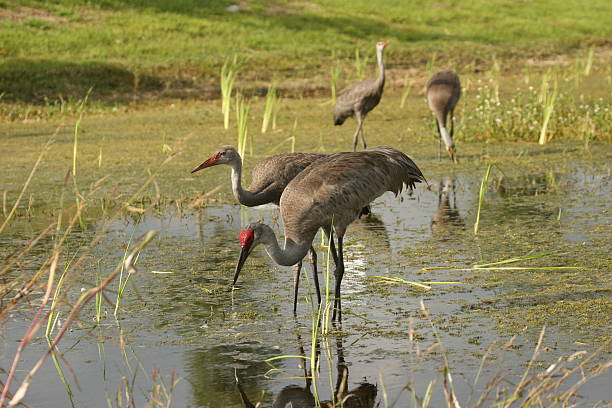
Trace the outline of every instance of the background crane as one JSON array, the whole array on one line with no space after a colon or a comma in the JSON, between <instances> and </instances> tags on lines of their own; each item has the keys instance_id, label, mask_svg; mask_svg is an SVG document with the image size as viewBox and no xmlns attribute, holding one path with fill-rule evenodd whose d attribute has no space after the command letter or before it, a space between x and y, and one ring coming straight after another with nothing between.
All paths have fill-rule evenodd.
<instances>
[{"instance_id":1,"label":"background crane","mask_svg":"<svg viewBox=\"0 0 612 408\"><path fill-rule=\"evenodd\" d=\"M461 95L461 87L458 75L448 69L434 74L427 84L426 96L430 108L434 114L440 137L439 144L444 141L447 152L453 161L456 162L455 147L453 139L454 133L454 109ZM451 128L449 137L446 127L447 118L450 113Z\"/></svg>"},{"instance_id":2,"label":"background crane","mask_svg":"<svg viewBox=\"0 0 612 408\"><path fill-rule=\"evenodd\" d=\"M355 116L358 123L353 142L353 151L355 151L358 143L358 137L360 132L364 150L367 147L363 130L363 122L366 116L373 108L377 106L383 93L385 80L385 71L383 61L383 50L390 42L377 42L376 47L377 60L379 71L379 76L375 79L370 79L358 82L353 84L341 91L335 106L334 121L334 125L342 125L347 118Z\"/></svg>"}]
</instances>

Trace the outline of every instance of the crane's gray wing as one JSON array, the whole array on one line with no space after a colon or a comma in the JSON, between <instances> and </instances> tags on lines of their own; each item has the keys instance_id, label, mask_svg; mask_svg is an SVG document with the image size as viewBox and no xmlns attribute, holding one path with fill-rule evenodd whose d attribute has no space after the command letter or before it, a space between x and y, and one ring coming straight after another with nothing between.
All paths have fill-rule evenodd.
<instances>
[{"instance_id":1,"label":"crane's gray wing","mask_svg":"<svg viewBox=\"0 0 612 408\"><path fill-rule=\"evenodd\" d=\"M349 117L354 116L355 110L359 110L364 114L368 112L372 109L379 103L382 93L382 89L375 80L368 79L351 85L340 92L335 106L334 123L340 124Z\"/></svg>"},{"instance_id":2,"label":"crane's gray wing","mask_svg":"<svg viewBox=\"0 0 612 408\"><path fill-rule=\"evenodd\" d=\"M248 189L250 192L266 192L275 198L272 200L277 204L283 191L291 180L312 163L327 155L312 153L289 153L271 156L258 163L252 170L252 181Z\"/></svg>"},{"instance_id":3,"label":"crane's gray wing","mask_svg":"<svg viewBox=\"0 0 612 408\"><path fill-rule=\"evenodd\" d=\"M304 231L329 225L332 221L347 225L357 217L362 208L387 191L391 191L398 195L404 187L413 188L416 183L426 180L421 171L413 161L403 153L390 147L377 147L360 152L342 153L334 154L318 161L306 169L290 182L281 198L282 215L287 230Z\"/></svg>"}]
</instances>

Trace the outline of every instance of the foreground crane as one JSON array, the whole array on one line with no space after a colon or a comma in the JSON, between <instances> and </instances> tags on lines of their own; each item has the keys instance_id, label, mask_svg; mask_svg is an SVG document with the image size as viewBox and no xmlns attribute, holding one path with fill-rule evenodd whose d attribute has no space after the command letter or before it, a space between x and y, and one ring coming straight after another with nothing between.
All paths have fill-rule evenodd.
<instances>
[{"instance_id":1,"label":"foreground crane","mask_svg":"<svg viewBox=\"0 0 612 408\"><path fill-rule=\"evenodd\" d=\"M461 95L461 87L458 75L452 71L448 70L444 70L434 74L427 84L426 96L430 108L434 114L440 138L439 143L444 142L447 152L452 160L456 163L455 146L453 139L454 133L454 110ZM449 114L451 124L450 137L446 128L447 120Z\"/></svg>"},{"instance_id":2,"label":"foreground crane","mask_svg":"<svg viewBox=\"0 0 612 408\"><path fill-rule=\"evenodd\" d=\"M240 204L250 207L271 203L279 206L280 197L285 188L294 177L315 161L328 156L324 154L308 153L290 153L271 156L258 163L252 171L252 181L247 190L243 189L241 182L242 174L242 158L233 146L222 146L205 161L191 171L191 173L210 167L223 164L230 166L232 170L231 178L233 195ZM317 269L317 253L311 245L310 252L313 271L313 279L319 303L321 298ZM297 309L297 303L299 280L302 265L301 261L296 264L294 271L294 314Z\"/></svg>"},{"instance_id":3,"label":"foreground crane","mask_svg":"<svg viewBox=\"0 0 612 408\"><path fill-rule=\"evenodd\" d=\"M365 80L355 83L341 91L335 106L334 121L334 125L342 125L347 118L355 116L358 123L353 142L353 151L355 151L358 143L358 137L360 133L364 150L367 146L363 129L363 122L367 114L379 103L383 93L385 81L385 71L383 61L383 51L390 42L379 42L376 44L377 62L379 73L378 78Z\"/></svg>"},{"instance_id":4,"label":"foreground crane","mask_svg":"<svg viewBox=\"0 0 612 408\"><path fill-rule=\"evenodd\" d=\"M281 196L280 208L284 226L285 243L283 249L279 246L274 231L267 225L259 222L250 224L240 234L241 251L237 265L233 283L235 285L245 261L257 245L264 244L267 253L277 264L288 266L298 264L307 253L319 228L321 228L331 237L334 230L337 236L337 259L335 273L335 300L332 320L336 320L336 311L341 321L341 284L344 273L343 240L347 228L359 215L363 208L386 191L391 191L398 195L404 187L414 188L415 184L425 180L419 168L407 155L393 148L384 146L370 149L361 152L339 153L320 159L305 169L288 184Z\"/></svg>"}]
</instances>

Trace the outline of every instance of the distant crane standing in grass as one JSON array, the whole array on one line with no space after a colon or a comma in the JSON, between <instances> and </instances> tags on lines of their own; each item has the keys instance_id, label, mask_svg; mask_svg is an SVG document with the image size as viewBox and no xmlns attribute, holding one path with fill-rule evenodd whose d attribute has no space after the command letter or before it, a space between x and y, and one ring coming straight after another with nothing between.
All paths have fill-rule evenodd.
<instances>
[{"instance_id":1,"label":"distant crane standing in grass","mask_svg":"<svg viewBox=\"0 0 612 408\"><path fill-rule=\"evenodd\" d=\"M439 141L439 152L440 152L442 140L444 142L446 149L451 159L456 163L455 146L453 139L454 133L454 110L461 95L461 87L459 78L457 74L450 70L445 70L434 74L427 84L426 96L430 108L434 115L440 138ZM451 126L450 137L446 128L447 118L450 115Z\"/></svg>"},{"instance_id":2,"label":"distant crane standing in grass","mask_svg":"<svg viewBox=\"0 0 612 408\"><path fill-rule=\"evenodd\" d=\"M363 122L367 114L379 103L383 93L385 81L385 71L383 61L383 51L390 42L378 42L376 45L377 61L379 72L378 78L365 80L355 83L341 91L335 106L334 121L334 125L342 125L347 118L355 116L358 123L353 142L353 152L357 147L359 133L361 136L364 150L367 146L363 129Z\"/></svg>"},{"instance_id":3,"label":"distant crane standing in grass","mask_svg":"<svg viewBox=\"0 0 612 408\"><path fill-rule=\"evenodd\" d=\"M298 264L304 257L310 248L319 228L323 229L330 238L334 230L337 236L337 256L335 274L335 300L332 320L336 320L336 311L341 321L341 284L344 273L343 240L347 227L358 217L363 208L386 191L391 191L398 195L404 187L413 188L415 184L425 180L419 168L408 156L398 150L388 147L377 147L359 152L333 154L317 161L309 166L299 174L287 185L280 198L280 208L284 226L285 243L283 249L279 246L275 233L268 225L259 222L250 224L240 234L241 251L237 265L233 283L235 285L245 261L257 245L264 244L267 253L277 264L288 266Z\"/></svg>"},{"instance_id":4,"label":"distant crane standing in grass","mask_svg":"<svg viewBox=\"0 0 612 408\"><path fill-rule=\"evenodd\" d=\"M228 165L232 168L231 178L233 195L240 204L250 207L272 203L278 206L282 193L291 180L311 164L328 155L313 153L290 153L271 156L258 163L252 170L252 181L248 189L244 190L241 184L242 170L242 158L233 146L222 146L205 161L190 172L194 173L205 168L223 164ZM317 270L317 254L311 245L310 253L313 270L313 279L319 303L321 299ZM294 313L296 312L299 280L302 263L300 259L294 271Z\"/></svg>"}]
</instances>

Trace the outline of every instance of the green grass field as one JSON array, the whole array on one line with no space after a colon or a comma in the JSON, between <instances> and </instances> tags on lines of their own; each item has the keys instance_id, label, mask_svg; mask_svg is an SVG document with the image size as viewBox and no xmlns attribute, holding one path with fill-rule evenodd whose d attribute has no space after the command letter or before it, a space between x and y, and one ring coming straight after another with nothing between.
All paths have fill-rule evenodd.
<instances>
[{"instance_id":1,"label":"green grass field","mask_svg":"<svg viewBox=\"0 0 612 408\"><path fill-rule=\"evenodd\" d=\"M236 54L244 61L239 80L244 88L257 89L272 79L282 82L282 89L293 88L300 91L327 86L332 58L347 68L351 64L357 50L373 64L374 41L391 40L386 57L388 68L424 70L433 57L438 64L460 70L488 69L496 58L502 61L551 58L559 55L582 56L591 45L605 57L612 42L612 27L609 23L612 5L608 0L593 0L586 5L579 0L507 1L476 0L471 2L455 1L353 0L349 3L329 0L284 0L239 2L240 10L234 13L225 10L233 1L161 0L96 0L1 0L0 5L0 102L46 104L51 100L81 98L93 86L92 100L139 100L151 95L177 97L215 97L218 93L218 72L225 59ZM503 64L504 69L518 69L522 64Z\"/></svg>"}]
</instances>

